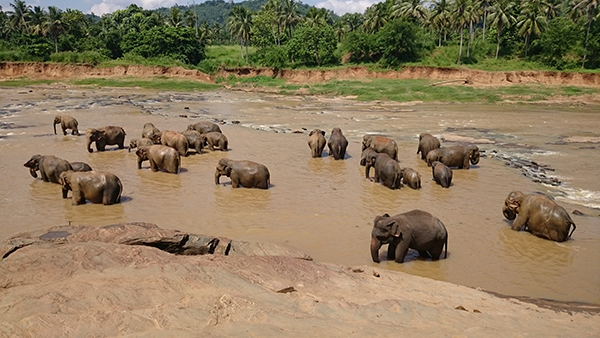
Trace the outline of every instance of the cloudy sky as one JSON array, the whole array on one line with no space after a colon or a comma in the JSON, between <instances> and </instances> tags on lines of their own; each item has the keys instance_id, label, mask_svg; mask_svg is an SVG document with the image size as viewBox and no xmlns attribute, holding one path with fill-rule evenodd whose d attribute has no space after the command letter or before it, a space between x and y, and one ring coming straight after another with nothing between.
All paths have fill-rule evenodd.
<instances>
[{"instance_id":1,"label":"cloudy sky","mask_svg":"<svg viewBox=\"0 0 600 338\"><path fill-rule=\"evenodd\" d=\"M183 5L192 4L192 0L74 0L24 0L28 5L35 6L40 6L46 8L49 6L55 6L63 10L67 8L78 9L85 13L92 13L99 15L112 12L118 9L124 9L130 4L134 3L145 9L154 9L160 7L170 7L176 4ZM350 12L351 13L356 12L363 13L366 7L381 1L371 0L302 0L301 2L318 7L330 9L340 15ZM10 4L15 2L12 0L0 0L0 5L4 11L11 10ZM206 0L196 0L197 4ZM240 0L234 0L235 3L240 2Z\"/></svg>"}]
</instances>

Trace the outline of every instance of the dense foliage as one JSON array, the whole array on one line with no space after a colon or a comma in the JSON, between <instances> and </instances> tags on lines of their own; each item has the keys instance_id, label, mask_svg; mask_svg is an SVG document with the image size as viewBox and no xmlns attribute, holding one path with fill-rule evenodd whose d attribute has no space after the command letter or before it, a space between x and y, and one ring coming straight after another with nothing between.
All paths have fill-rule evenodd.
<instances>
[{"instance_id":1,"label":"dense foliage","mask_svg":"<svg viewBox=\"0 0 600 338\"><path fill-rule=\"evenodd\" d=\"M200 4L147 10L135 5L98 17L70 9L62 10L52 6L45 8L29 5L23 0L15 0L6 8L0 8L0 60L79 62L97 63L109 59L135 60L158 59L214 69L219 66L217 61L206 60L206 45L239 44L238 64L242 63L280 68L288 67L336 65L342 62L361 63L376 63L383 67L397 67L408 62L443 66L500 62L528 62L543 68L566 69L600 69L600 9L596 0L385 0L368 7L364 13L350 13L339 17L329 10L315 8L292 0L251 0L235 4L219 0L210 0Z\"/></svg>"}]
</instances>

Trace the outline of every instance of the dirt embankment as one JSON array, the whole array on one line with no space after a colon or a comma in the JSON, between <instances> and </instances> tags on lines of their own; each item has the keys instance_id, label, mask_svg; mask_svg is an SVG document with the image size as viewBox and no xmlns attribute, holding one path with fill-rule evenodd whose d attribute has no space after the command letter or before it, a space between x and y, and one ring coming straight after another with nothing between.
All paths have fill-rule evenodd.
<instances>
[{"instance_id":1,"label":"dirt embankment","mask_svg":"<svg viewBox=\"0 0 600 338\"><path fill-rule=\"evenodd\" d=\"M307 83L324 82L334 79L349 80L375 78L390 79L427 79L443 81L453 80L475 86L501 86L523 84L561 85L576 86L600 87L600 74L545 71L505 71L491 72L468 69L424 67L406 67L399 71L385 71L379 72L371 71L364 67L352 67L330 70L275 70L271 68L246 68L221 69L215 76L226 78L232 74L239 77L250 77L259 75L271 77L277 76L291 83ZM7 80L25 76L32 79L64 79L73 78L129 76L142 77L163 76L189 78L207 82L214 82L214 78L197 70L190 70L179 67L144 66L136 65L99 68L89 65L80 65L41 63L24 63L0 62L0 80Z\"/></svg>"}]
</instances>

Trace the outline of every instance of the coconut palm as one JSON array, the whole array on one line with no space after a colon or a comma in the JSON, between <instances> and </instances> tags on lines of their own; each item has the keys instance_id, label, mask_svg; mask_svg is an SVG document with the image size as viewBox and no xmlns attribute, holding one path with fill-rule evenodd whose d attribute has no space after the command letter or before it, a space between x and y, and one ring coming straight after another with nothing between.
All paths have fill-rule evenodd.
<instances>
[{"instance_id":1,"label":"coconut palm","mask_svg":"<svg viewBox=\"0 0 600 338\"><path fill-rule=\"evenodd\" d=\"M452 22L454 23L454 27L460 32L460 42L459 53L458 57L457 64L461 64L463 42L464 40L464 29L468 22L469 18L468 14L469 0L456 0L453 7L451 12L452 18Z\"/></svg>"},{"instance_id":2,"label":"coconut palm","mask_svg":"<svg viewBox=\"0 0 600 338\"><path fill-rule=\"evenodd\" d=\"M482 13L481 8L481 4L476 0L469 0L468 3L465 14L465 17L469 24L469 37L467 49L467 57L471 56L470 55L470 50L474 37L474 23L478 22L480 18Z\"/></svg>"},{"instance_id":3,"label":"coconut palm","mask_svg":"<svg viewBox=\"0 0 600 338\"><path fill-rule=\"evenodd\" d=\"M248 45L250 38L250 33L252 26L252 16L250 12L247 8L240 6L234 6L231 11L227 20L226 25L231 35L239 39L240 43L240 50L242 58L244 58L243 48L244 44L246 48L246 63L248 63Z\"/></svg>"},{"instance_id":4,"label":"coconut palm","mask_svg":"<svg viewBox=\"0 0 600 338\"><path fill-rule=\"evenodd\" d=\"M283 18L284 18L282 6L281 1L277 0L270 0L263 6L262 10L269 12L273 15L269 16L272 18L270 23L273 37L274 37L274 43L279 46L281 43L280 39L281 35L281 31L283 27Z\"/></svg>"},{"instance_id":5,"label":"coconut palm","mask_svg":"<svg viewBox=\"0 0 600 338\"><path fill-rule=\"evenodd\" d=\"M480 3L481 9L483 12L483 23L482 32L482 41L485 41L485 37L487 20L488 15L491 5L492 1L490 0L480 0L479 3Z\"/></svg>"},{"instance_id":6,"label":"coconut palm","mask_svg":"<svg viewBox=\"0 0 600 338\"><path fill-rule=\"evenodd\" d=\"M521 12L517 19L517 26L519 34L525 37L525 58L527 55L530 39L533 36L539 36L544 31L547 24L546 19L539 2L535 1L529 1L522 4Z\"/></svg>"},{"instance_id":7,"label":"coconut palm","mask_svg":"<svg viewBox=\"0 0 600 338\"><path fill-rule=\"evenodd\" d=\"M45 36L49 36L54 40L55 44L55 52L58 52L58 48L57 44L59 36L65 32L65 26L62 20L62 11L54 6L48 6L48 13L46 17L43 28L43 33Z\"/></svg>"},{"instance_id":8,"label":"coconut palm","mask_svg":"<svg viewBox=\"0 0 600 338\"><path fill-rule=\"evenodd\" d=\"M563 1L557 0L543 0L541 4L543 8L543 12L545 13L547 20L550 20L560 15L560 9L562 2Z\"/></svg>"},{"instance_id":9,"label":"coconut palm","mask_svg":"<svg viewBox=\"0 0 600 338\"><path fill-rule=\"evenodd\" d=\"M41 34L43 30L43 25L46 18L47 13L46 12L43 8L39 6L35 6L31 11L28 16L29 18L29 26L32 34Z\"/></svg>"},{"instance_id":10,"label":"coconut palm","mask_svg":"<svg viewBox=\"0 0 600 338\"><path fill-rule=\"evenodd\" d=\"M496 27L497 31L497 45L495 57L496 59L498 58L500 42L501 37L503 28L507 28L511 26L516 20L514 16L511 13L512 8L514 7L514 3L510 0L496 0L492 5L490 9L490 13L488 18L492 26Z\"/></svg>"},{"instance_id":11,"label":"coconut palm","mask_svg":"<svg viewBox=\"0 0 600 338\"><path fill-rule=\"evenodd\" d=\"M587 23L587 27L585 40L584 45L584 55L582 61L582 67L584 69L587 55L588 40L592 23L594 21L600 16L599 10L599 6L600 0L576 0L575 6L573 8L573 14L580 14L585 17Z\"/></svg>"},{"instance_id":12,"label":"coconut palm","mask_svg":"<svg viewBox=\"0 0 600 338\"><path fill-rule=\"evenodd\" d=\"M283 0L281 11L281 21L283 29L288 32L289 39L293 34L293 28L303 20L301 16L299 15L298 10L298 3L294 0Z\"/></svg>"},{"instance_id":13,"label":"coconut palm","mask_svg":"<svg viewBox=\"0 0 600 338\"><path fill-rule=\"evenodd\" d=\"M179 8L174 6L170 8L169 14L167 16L167 22L169 26L176 27L182 26L184 23L184 18L183 14Z\"/></svg>"},{"instance_id":14,"label":"coconut palm","mask_svg":"<svg viewBox=\"0 0 600 338\"><path fill-rule=\"evenodd\" d=\"M401 17L409 18L415 22L422 22L426 18L428 14L428 10L423 6L423 0L396 0L391 7L390 18L395 19Z\"/></svg>"},{"instance_id":15,"label":"coconut palm","mask_svg":"<svg viewBox=\"0 0 600 338\"><path fill-rule=\"evenodd\" d=\"M363 30L368 33L376 33L380 29L387 23L385 2L381 2L373 5L367 8L365 14L365 20L363 23Z\"/></svg>"},{"instance_id":16,"label":"coconut palm","mask_svg":"<svg viewBox=\"0 0 600 338\"><path fill-rule=\"evenodd\" d=\"M10 29L13 30L25 31L29 34L29 27L27 23L27 18L29 13L31 9L31 6L26 4L24 0L16 0L9 5L14 9L12 11L8 11L8 24Z\"/></svg>"},{"instance_id":17,"label":"coconut palm","mask_svg":"<svg viewBox=\"0 0 600 338\"><path fill-rule=\"evenodd\" d=\"M331 22L330 16L326 9L322 8L310 7L304 19L305 24L311 27L317 26L321 25L322 26L328 25L330 20Z\"/></svg>"},{"instance_id":18,"label":"coconut palm","mask_svg":"<svg viewBox=\"0 0 600 338\"><path fill-rule=\"evenodd\" d=\"M446 35L449 30L451 14L450 9L450 3L446 0L438 0L434 1L432 9L430 13L428 21L432 29L439 32L438 46L441 46L442 35L444 36L444 40L446 39Z\"/></svg>"}]
</instances>

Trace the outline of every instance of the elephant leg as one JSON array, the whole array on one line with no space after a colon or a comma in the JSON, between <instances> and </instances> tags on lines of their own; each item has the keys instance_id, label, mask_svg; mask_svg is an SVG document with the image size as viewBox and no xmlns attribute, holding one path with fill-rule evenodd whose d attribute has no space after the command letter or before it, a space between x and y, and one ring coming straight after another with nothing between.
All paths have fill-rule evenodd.
<instances>
[{"instance_id":1,"label":"elephant leg","mask_svg":"<svg viewBox=\"0 0 600 338\"><path fill-rule=\"evenodd\" d=\"M72 192L72 205L86 204L85 203L85 198L81 191L78 189L73 189Z\"/></svg>"},{"instance_id":2,"label":"elephant leg","mask_svg":"<svg viewBox=\"0 0 600 338\"><path fill-rule=\"evenodd\" d=\"M419 252L419 256L426 259L429 258L431 258L430 254L426 251L424 250L422 251L417 251Z\"/></svg>"},{"instance_id":3,"label":"elephant leg","mask_svg":"<svg viewBox=\"0 0 600 338\"><path fill-rule=\"evenodd\" d=\"M431 259L434 261L439 260L442 252L443 251L444 243L439 244L441 245L437 245L435 246L431 249L429 251L431 255Z\"/></svg>"},{"instance_id":4,"label":"elephant leg","mask_svg":"<svg viewBox=\"0 0 600 338\"><path fill-rule=\"evenodd\" d=\"M238 188L240 184L240 180L238 176L235 172L232 172L230 176L231 182L233 188Z\"/></svg>"},{"instance_id":5,"label":"elephant leg","mask_svg":"<svg viewBox=\"0 0 600 338\"><path fill-rule=\"evenodd\" d=\"M68 128L64 127L62 129L64 135L66 136L67 134L67 129Z\"/></svg>"},{"instance_id":6,"label":"elephant leg","mask_svg":"<svg viewBox=\"0 0 600 338\"><path fill-rule=\"evenodd\" d=\"M390 261L395 260L396 255L397 243L391 242L390 242L388 246L387 259Z\"/></svg>"},{"instance_id":7,"label":"elephant leg","mask_svg":"<svg viewBox=\"0 0 600 338\"><path fill-rule=\"evenodd\" d=\"M396 250L395 258L395 262L400 263L402 263L404 259L407 254L409 248L409 244L408 241L404 240L397 245Z\"/></svg>"},{"instance_id":8,"label":"elephant leg","mask_svg":"<svg viewBox=\"0 0 600 338\"><path fill-rule=\"evenodd\" d=\"M103 196L103 200L102 201L103 205L111 205L113 204L112 197L108 189L105 189Z\"/></svg>"},{"instance_id":9,"label":"elephant leg","mask_svg":"<svg viewBox=\"0 0 600 338\"><path fill-rule=\"evenodd\" d=\"M42 181L47 182L49 182L49 179L47 175L44 170L40 170L40 173Z\"/></svg>"},{"instance_id":10,"label":"elephant leg","mask_svg":"<svg viewBox=\"0 0 600 338\"><path fill-rule=\"evenodd\" d=\"M149 158L150 167L153 172L157 172L158 171L158 167L154 160L150 159Z\"/></svg>"},{"instance_id":11,"label":"elephant leg","mask_svg":"<svg viewBox=\"0 0 600 338\"><path fill-rule=\"evenodd\" d=\"M528 216L526 212L521 212L523 213L517 214L517 216L511 225L511 229L516 231L520 231L526 224L527 222Z\"/></svg>"},{"instance_id":12,"label":"elephant leg","mask_svg":"<svg viewBox=\"0 0 600 338\"><path fill-rule=\"evenodd\" d=\"M106 144L104 143L98 143L98 141L96 141L96 147L97 151L105 151L105 148Z\"/></svg>"}]
</instances>

